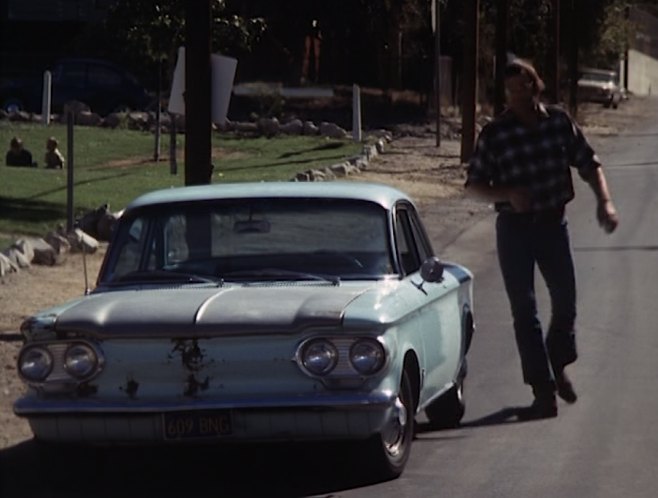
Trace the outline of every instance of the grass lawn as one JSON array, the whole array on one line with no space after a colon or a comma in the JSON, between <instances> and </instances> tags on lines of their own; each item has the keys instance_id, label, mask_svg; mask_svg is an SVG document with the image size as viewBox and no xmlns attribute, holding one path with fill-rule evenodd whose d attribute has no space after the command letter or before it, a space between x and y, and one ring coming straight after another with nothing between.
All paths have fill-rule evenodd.
<instances>
[{"instance_id":1,"label":"grass lawn","mask_svg":"<svg viewBox=\"0 0 658 498\"><path fill-rule=\"evenodd\" d=\"M112 211L118 211L136 196L154 189L184 186L184 135L177 135L177 174L172 174L169 159L170 140L168 134L161 137L160 161L154 161L155 138L151 133L120 129L107 129L95 127L75 127L73 141L73 202L75 217L108 202ZM40 236L66 222L68 169L52 170L44 168L45 141L50 135L58 138L60 150L68 160L66 127L62 125L19 124L0 120L0 144L4 145L5 154L12 136L19 136L38 164L38 168L6 167L3 155L0 165L0 249L20 235L33 235ZM212 161L215 166L212 183L248 181L287 181L300 171L327 166L360 153L363 145L347 140L333 140L321 137L293 136L247 139L213 133Z\"/></svg>"}]
</instances>

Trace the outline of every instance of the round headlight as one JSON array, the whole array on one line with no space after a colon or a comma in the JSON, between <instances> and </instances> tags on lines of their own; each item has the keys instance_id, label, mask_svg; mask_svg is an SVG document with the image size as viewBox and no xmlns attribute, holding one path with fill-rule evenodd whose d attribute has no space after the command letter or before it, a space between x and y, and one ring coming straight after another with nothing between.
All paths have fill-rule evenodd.
<instances>
[{"instance_id":1,"label":"round headlight","mask_svg":"<svg viewBox=\"0 0 658 498\"><path fill-rule=\"evenodd\" d=\"M384 364L385 358L385 352L381 343L373 339L360 339L354 343L350 349L350 361L355 370L361 374L368 375L375 373L381 369Z\"/></svg>"},{"instance_id":2,"label":"round headlight","mask_svg":"<svg viewBox=\"0 0 658 498\"><path fill-rule=\"evenodd\" d=\"M94 349L85 344L72 344L67 350L64 357L64 368L68 374L78 379L86 378L94 372L98 364L98 359Z\"/></svg>"},{"instance_id":3,"label":"round headlight","mask_svg":"<svg viewBox=\"0 0 658 498\"><path fill-rule=\"evenodd\" d=\"M53 368L53 359L51 354L46 348L40 347L30 347L22 351L19 357L18 364L19 371L25 380L36 382L44 381L50 374Z\"/></svg>"},{"instance_id":4,"label":"round headlight","mask_svg":"<svg viewBox=\"0 0 658 498\"><path fill-rule=\"evenodd\" d=\"M304 366L310 373L317 375L326 375L336 366L338 359L338 353L334 345L326 339L316 339L306 344L303 349L301 359Z\"/></svg>"}]
</instances>

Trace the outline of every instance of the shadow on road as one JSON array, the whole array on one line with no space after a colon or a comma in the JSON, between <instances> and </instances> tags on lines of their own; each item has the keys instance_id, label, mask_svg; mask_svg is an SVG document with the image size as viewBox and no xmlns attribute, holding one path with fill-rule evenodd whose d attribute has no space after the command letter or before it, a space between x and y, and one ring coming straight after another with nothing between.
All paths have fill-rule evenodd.
<instances>
[{"instance_id":1,"label":"shadow on road","mask_svg":"<svg viewBox=\"0 0 658 498\"><path fill-rule=\"evenodd\" d=\"M363 474L363 464L349 445L332 443L311 444L241 445L208 446L92 448L88 447L55 447L28 441L0 451L0 496L7 498L31 496L66 497L136 497L140 496L177 497L206 497L229 496L233 498L250 497L299 497L361 487L377 482Z\"/></svg>"}]
</instances>

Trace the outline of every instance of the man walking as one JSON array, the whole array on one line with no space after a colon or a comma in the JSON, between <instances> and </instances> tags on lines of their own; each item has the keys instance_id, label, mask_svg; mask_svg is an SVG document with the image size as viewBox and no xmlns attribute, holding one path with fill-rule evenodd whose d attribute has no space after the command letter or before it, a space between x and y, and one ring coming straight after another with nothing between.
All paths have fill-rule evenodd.
<instances>
[{"instance_id":1,"label":"man walking","mask_svg":"<svg viewBox=\"0 0 658 498\"><path fill-rule=\"evenodd\" d=\"M516 59L507 65L504 75L507 109L482 129L468 167L466 186L467 192L481 199L495 203L497 247L500 267L511 308L516 341L520 356L524 382L532 387L534 402L517 413L520 419L537 419L557 416L556 393L570 404L578 399L573 386L564 369L577 359L575 336L576 302L575 274L565 213L565 205L575 197L570 167L575 167L582 179L590 185L597 202L597 219L607 233L614 231L618 223L618 216L610 195L600 161L578 126L566 112L557 107L543 105L539 98L545 86L533 66L524 60ZM551 303L551 319L545 341L538 315L534 282L535 265L537 265L548 287Z\"/></svg>"}]
</instances>

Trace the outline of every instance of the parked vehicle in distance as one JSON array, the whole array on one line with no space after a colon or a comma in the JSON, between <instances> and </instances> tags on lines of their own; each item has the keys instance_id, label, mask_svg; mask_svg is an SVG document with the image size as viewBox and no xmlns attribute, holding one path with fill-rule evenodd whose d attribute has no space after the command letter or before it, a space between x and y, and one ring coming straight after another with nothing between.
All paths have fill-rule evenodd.
<instances>
[{"instance_id":1,"label":"parked vehicle in distance","mask_svg":"<svg viewBox=\"0 0 658 498\"><path fill-rule=\"evenodd\" d=\"M414 417L422 410L436 428L457 426L464 414L463 386L467 371L466 356L474 330L471 272L459 265L437 259L412 200L400 191L386 185L335 181L326 183L270 182L183 187L153 192L135 199L123 212L101 268L95 289L89 294L26 318L21 328L25 342L18 356L18 373L29 389L13 406L16 414L27 419L37 440L56 443L157 443L322 440L358 441L351 452L364 453L358 464L379 478L397 477L406 465L414 436Z\"/></svg>"},{"instance_id":2,"label":"parked vehicle in distance","mask_svg":"<svg viewBox=\"0 0 658 498\"><path fill-rule=\"evenodd\" d=\"M57 61L50 69L52 75L51 112L61 113L66 102L77 101L87 104L93 112L103 115L120 110L141 110L147 107L153 99L135 77L124 69L110 62L98 59L70 58ZM8 81L0 87L0 102L3 109L8 112L22 110L37 113L42 113L43 85L43 73L38 75Z\"/></svg>"},{"instance_id":3,"label":"parked vehicle in distance","mask_svg":"<svg viewBox=\"0 0 658 498\"><path fill-rule=\"evenodd\" d=\"M623 93L619 85L618 72L611 70L587 68L580 69L580 75L577 86L578 88L577 92L578 100L582 102L594 102L601 103L606 107L617 108L619 104L623 99Z\"/></svg>"}]
</instances>

